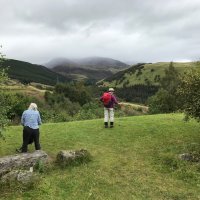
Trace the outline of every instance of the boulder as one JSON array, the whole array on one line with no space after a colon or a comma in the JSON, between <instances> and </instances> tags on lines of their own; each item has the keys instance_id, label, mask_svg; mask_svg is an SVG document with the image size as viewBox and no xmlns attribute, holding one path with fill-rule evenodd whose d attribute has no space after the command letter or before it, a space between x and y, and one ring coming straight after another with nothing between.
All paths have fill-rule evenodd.
<instances>
[{"instance_id":1,"label":"boulder","mask_svg":"<svg viewBox=\"0 0 200 200\"><path fill-rule=\"evenodd\" d=\"M76 165L87 162L91 160L91 156L87 150L82 149L80 150L61 150L57 155L57 163L58 163L62 166Z\"/></svg>"},{"instance_id":2,"label":"boulder","mask_svg":"<svg viewBox=\"0 0 200 200\"><path fill-rule=\"evenodd\" d=\"M13 170L20 169L29 169L30 167L34 167L38 162L42 162L46 163L48 159L48 155L43 151L42 150L38 150L32 153L24 153L8 156L7 156L0 158L0 177L5 174Z\"/></svg>"},{"instance_id":3,"label":"boulder","mask_svg":"<svg viewBox=\"0 0 200 200\"><path fill-rule=\"evenodd\" d=\"M33 182L33 181L36 176L32 171L22 170L14 170L8 173L3 176L2 177L1 179L2 183L12 182L16 181L21 183L24 184L28 184L32 182Z\"/></svg>"}]
</instances>

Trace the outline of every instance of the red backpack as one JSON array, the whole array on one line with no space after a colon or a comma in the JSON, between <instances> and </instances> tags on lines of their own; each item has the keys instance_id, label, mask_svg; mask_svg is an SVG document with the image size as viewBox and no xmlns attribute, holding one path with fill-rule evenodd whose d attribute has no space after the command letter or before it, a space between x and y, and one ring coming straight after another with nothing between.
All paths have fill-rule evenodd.
<instances>
[{"instance_id":1,"label":"red backpack","mask_svg":"<svg viewBox=\"0 0 200 200\"><path fill-rule=\"evenodd\" d=\"M111 101L111 94L109 92L105 92L102 97L102 102L103 100L104 105L108 105Z\"/></svg>"}]
</instances>

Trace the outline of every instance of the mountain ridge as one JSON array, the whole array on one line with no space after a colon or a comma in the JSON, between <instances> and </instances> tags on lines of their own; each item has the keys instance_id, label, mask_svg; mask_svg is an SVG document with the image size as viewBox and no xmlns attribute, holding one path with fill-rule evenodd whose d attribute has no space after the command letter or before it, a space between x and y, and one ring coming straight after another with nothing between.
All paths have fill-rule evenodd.
<instances>
[{"instance_id":1,"label":"mountain ridge","mask_svg":"<svg viewBox=\"0 0 200 200\"><path fill-rule=\"evenodd\" d=\"M76 58L67 59L69 58L60 57L62 58L56 58L51 60L43 65L49 68L51 68L62 65L63 66L70 66L82 68L95 68L102 69L103 67L107 67L120 68L124 68L129 67L129 65L123 62L111 58L103 57L97 57L98 56L94 57Z\"/></svg>"}]
</instances>

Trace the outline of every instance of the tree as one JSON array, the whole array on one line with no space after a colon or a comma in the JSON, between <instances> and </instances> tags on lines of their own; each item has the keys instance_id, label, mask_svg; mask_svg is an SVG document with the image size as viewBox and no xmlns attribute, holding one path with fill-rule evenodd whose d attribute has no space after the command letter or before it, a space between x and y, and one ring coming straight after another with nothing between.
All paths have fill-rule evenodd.
<instances>
[{"instance_id":1,"label":"tree","mask_svg":"<svg viewBox=\"0 0 200 200\"><path fill-rule=\"evenodd\" d=\"M181 97L182 109L185 112L186 116L189 116L198 120L199 122L200 120L200 78L200 70L198 69L188 70L181 78L180 76L180 82L179 86L177 90L177 94Z\"/></svg>"},{"instance_id":2,"label":"tree","mask_svg":"<svg viewBox=\"0 0 200 200\"><path fill-rule=\"evenodd\" d=\"M3 63L5 60L5 55L2 54L0 50L0 84L3 84L8 78L6 71L5 67L4 69L3 67ZM3 47L1 46L0 46L1 49Z\"/></svg>"},{"instance_id":3,"label":"tree","mask_svg":"<svg viewBox=\"0 0 200 200\"><path fill-rule=\"evenodd\" d=\"M6 100L3 94L2 93L1 91L0 94L0 137L4 136L2 134L2 133L4 129L8 123L9 120L8 119L6 115L8 110L8 106L6 104ZM4 83L8 78L6 71L3 68L2 64L5 59L4 55L0 52L0 85ZM3 47L1 46L0 46L1 49Z\"/></svg>"},{"instance_id":4,"label":"tree","mask_svg":"<svg viewBox=\"0 0 200 200\"><path fill-rule=\"evenodd\" d=\"M151 114L164 113L169 113L173 112L176 108L175 103L174 105L175 100L175 96L171 94L166 90L164 89L160 89L156 94L148 99L149 111Z\"/></svg>"},{"instance_id":5,"label":"tree","mask_svg":"<svg viewBox=\"0 0 200 200\"><path fill-rule=\"evenodd\" d=\"M178 107L179 103L178 96L176 96L176 93L177 87L179 83L179 78L178 80L179 75L176 69L174 68L173 63L174 62L170 62L169 66L165 71L165 75L160 81L160 89L154 96L150 97L148 101L149 107L149 112L153 114L160 113L168 113L176 111Z\"/></svg>"},{"instance_id":6,"label":"tree","mask_svg":"<svg viewBox=\"0 0 200 200\"><path fill-rule=\"evenodd\" d=\"M170 93L174 94L174 92L175 92L178 85L178 76L179 76L178 72L175 68L173 62L170 62L169 66L166 70L165 68L165 75L162 79L161 77L160 83L161 87L162 88L169 92Z\"/></svg>"}]
</instances>

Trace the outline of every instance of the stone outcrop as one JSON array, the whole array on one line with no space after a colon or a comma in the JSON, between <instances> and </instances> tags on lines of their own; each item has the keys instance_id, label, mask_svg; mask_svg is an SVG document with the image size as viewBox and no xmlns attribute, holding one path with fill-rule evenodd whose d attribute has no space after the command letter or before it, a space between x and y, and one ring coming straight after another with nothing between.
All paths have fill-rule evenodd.
<instances>
[{"instance_id":1,"label":"stone outcrop","mask_svg":"<svg viewBox=\"0 0 200 200\"><path fill-rule=\"evenodd\" d=\"M1 180L3 183L12 182L16 181L21 183L23 184L27 184L32 182L36 176L33 172L25 170L14 170L8 173L3 176L2 176Z\"/></svg>"},{"instance_id":2,"label":"stone outcrop","mask_svg":"<svg viewBox=\"0 0 200 200\"><path fill-rule=\"evenodd\" d=\"M44 166L43 164L47 164L48 161L49 163L49 159L48 155L43 151L39 150L32 153L24 153L7 156L0 158L0 180L2 183L11 182L17 181L23 184L31 183L38 178L38 173L33 173L33 169L37 171L38 172L42 171ZM80 150L64 150L60 151L57 155L56 162L61 166L78 165L84 163L85 163L91 160L91 156L87 150L82 149Z\"/></svg>"},{"instance_id":3,"label":"stone outcrop","mask_svg":"<svg viewBox=\"0 0 200 200\"><path fill-rule=\"evenodd\" d=\"M8 156L0 158L0 177L5 174L10 172L11 171L19 169L28 169L28 171L30 167L34 167L39 161L44 162L44 163L47 162L48 156L44 151L39 150L32 153L24 153Z\"/></svg>"},{"instance_id":4,"label":"stone outcrop","mask_svg":"<svg viewBox=\"0 0 200 200\"><path fill-rule=\"evenodd\" d=\"M70 150L68 151L64 150L60 151L57 155L57 163L58 163L62 166L76 165L79 164L87 162L91 160L91 156L87 150L82 149L80 150Z\"/></svg>"}]
</instances>

